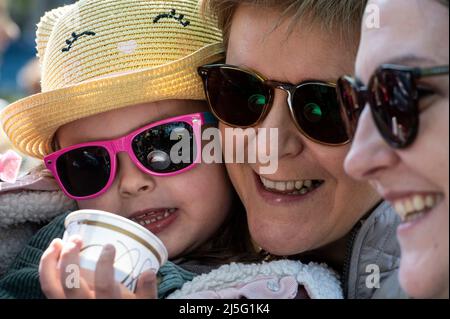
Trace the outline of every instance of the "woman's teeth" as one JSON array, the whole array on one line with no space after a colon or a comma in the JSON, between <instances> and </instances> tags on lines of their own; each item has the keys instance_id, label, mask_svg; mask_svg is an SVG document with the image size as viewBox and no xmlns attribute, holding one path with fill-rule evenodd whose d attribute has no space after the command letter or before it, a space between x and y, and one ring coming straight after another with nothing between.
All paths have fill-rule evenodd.
<instances>
[{"instance_id":1,"label":"woman's teeth","mask_svg":"<svg viewBox=\"0 0 450 319\"><path fill-rule=\"evenodd\" d=\"M428 194L426 195L417 194L394 201L393 200L393 205L398 214L403 222L411 222L420 218L437 205L441 196L436 194Z\"/></svg>"},{"instance_id":2,"label":"woman's teeth","mask_svg":"<svg viewBox=\"0 0 450 319\"><path fill-rule=\"evenodd\" d=\"M175 208L170 208L170 209L154 211L151 211L136 217L131 218L131 220L143 226L145 226L156 222L164 219L168 217L172 214L178 209Z\"/></svg>"},{"instance_id":3,"label":"woman's teeth","mask_svg":"<svg viewBox=\"0 0 450 319\"><path fill-rule=\"evenodd\" d=\"M262 183L265 189L270 191L275 192L292 195L304 195L313 190L319 186L323 183L323 181L315 180L306 180L286 181L288 182L282 181L273 181L265 178L261 176L259 176Z\"/></svg>"}]
</instances>

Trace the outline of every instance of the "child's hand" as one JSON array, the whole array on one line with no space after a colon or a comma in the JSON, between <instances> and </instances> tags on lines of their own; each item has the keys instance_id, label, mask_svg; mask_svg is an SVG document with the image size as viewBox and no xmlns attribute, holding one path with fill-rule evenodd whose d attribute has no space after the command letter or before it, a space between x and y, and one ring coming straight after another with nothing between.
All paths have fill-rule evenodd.
<instances>
[{"instance_id":1,"label":"child's hand","mask_svg":"<svg viewBox=\"0 0 450 319\"><path fill-rule=\"evenodd\" d=\"M93 286L89 285L87 279L83 278L81 272L79 272L80 277L77 281L78 285L70 285L66 283L73 282L73 278L68 278L74 274L63 270L75 268L80 270L79 263L79 256L82 245L81 239L77 237L72 237L67 243L63 243L61 239L55 239L43 254L39 266L39 273L41 288L47 298L54 299L65 299L63 298L76 299L111 298L118 299L123 298L130 299L134 298L145 299L154 299L157 297L156 276L154 272L150 271L143 272L137 283L136 293L132 293L126 287L114 281L114 267L115 249L111 244L104 247L97 264L94 276Z\"/></svg>"}]
</instances>

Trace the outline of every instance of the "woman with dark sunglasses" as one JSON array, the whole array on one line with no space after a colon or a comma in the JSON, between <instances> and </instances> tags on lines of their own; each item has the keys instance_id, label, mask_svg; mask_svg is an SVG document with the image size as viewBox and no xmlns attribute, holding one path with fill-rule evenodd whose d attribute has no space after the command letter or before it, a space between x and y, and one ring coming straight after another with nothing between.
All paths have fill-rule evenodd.
<instances>
[{"instance_id":1,"label":"woman with dark sunglasses","mask_svg":"<svg viewBox=\"0 0 450 319\"><path fill-rule=\"evenodd\" d=\"M350 133L356 132L351 150L346 160L346 170L358 179L371 181L382 196L393 204L402 221L397 231L402 253L399 275L401 285L410 296L417 298L449 298L449 91L449 10L449 1L433 0L408 0L382 1L374 0L370 3L379 7L381 19L380 29L370 29L363 27L361 44L356 64L357 79L346 77L341 78L339 85L343 113Z\"/></svg>"},{"instance_id":2,"label":"woman with dark sunglasses","mask_svg":"<svg viewBox=\"0 0 450 319\"><path fill-rule=\"evenodd\" d=\"M343 163L350 146L350 138L345 129L335 89L337 78L344 72L352 73L355 59L365 1L317 0L255 1L209 0L204 5L217 15L223 31L227 54L225 63L208 65L199 68L211 110L220 121L221 130L236 128L278 129L278 170L272 174L261 174L262 163L226 164L233 184L245 205L251 235L257 244L273 258L286 257L291 259L324 261L340 272L345 298L405 297L397 281L396 271L399 264L399 248L394 231L399 219L390 207L367 182L356 181L344 172Z\"/></svg>"}]
</instances>

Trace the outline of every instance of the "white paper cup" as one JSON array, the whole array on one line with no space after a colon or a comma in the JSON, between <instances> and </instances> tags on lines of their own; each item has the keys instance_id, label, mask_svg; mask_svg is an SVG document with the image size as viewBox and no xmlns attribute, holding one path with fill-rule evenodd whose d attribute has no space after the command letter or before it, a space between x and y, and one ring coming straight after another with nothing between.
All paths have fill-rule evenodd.
<instances>
[{"instance_id":1,"label":"white paper cup","mask_svg":"<svg viewBox=\"0 0 450 319\"><path fill-rule=\"evenodd\" d=\"M65 220L65 226L66 230L64 234L63 240L67 241L70 236L77 235L81 236L83 243L80 255L80 268L87 270L88 282L91 280L96 268L96 264L105 245L110 244L114 246L116 251L114 266L115 270L115 280L121 283L130 290L134 292L140 274L147 270L152 269L156 272L167 260L168 256L167 250L159 238L140 225L130 220L115 214L97 210L78 210L68 215Z\"/></svg>"}]
</instances>

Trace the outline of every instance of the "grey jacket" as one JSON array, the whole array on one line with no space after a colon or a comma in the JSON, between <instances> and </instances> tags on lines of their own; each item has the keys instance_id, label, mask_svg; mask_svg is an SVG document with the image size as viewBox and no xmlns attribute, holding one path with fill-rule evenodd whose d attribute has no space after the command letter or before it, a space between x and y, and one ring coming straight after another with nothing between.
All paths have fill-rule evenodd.
<instances>
[{"instance_id":1,"label":"grey jacket","mask_svg":"<svg viewBox=\"0 0 450 319\"><path fill-rule=\"evenodd\" d=\"M348 277L345 281L347 285L344 289L347 293L347 298L354 299L407 298L407 296L400 287L398 280L398 270L400 262L400 248L396 236L396 229L400 221L399 217L387 202L383 202L364 220L355 228L351 251L350 262L347 268Z\"/></svg>"}]
</instances>

